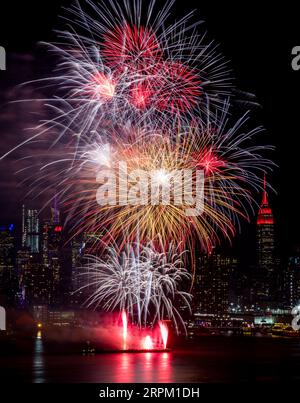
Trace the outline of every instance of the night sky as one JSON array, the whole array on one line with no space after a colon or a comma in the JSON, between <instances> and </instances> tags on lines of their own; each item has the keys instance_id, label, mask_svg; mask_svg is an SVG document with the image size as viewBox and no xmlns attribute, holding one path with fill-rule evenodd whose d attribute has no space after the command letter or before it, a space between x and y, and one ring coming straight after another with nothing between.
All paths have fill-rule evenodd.
<instances>
[{"instance_id":1,"label":"night sky","mask_svg":"<svg viewBox=\"0 0 300 403\"><path fill-rule=\"evenodd\" d=\"M292 1L284 1L280 7L277 3L268 3L267 8L262 8L261 1L241 2L229 1L223 2L208 0L199 1L177 0L176 14L181 17L184 11L197 8L200 18L204 19L209 38L214 39L220 44L220 50L230 62L237 87L244 91L256 94L257 102L262 106L253 110L251 122L252 126L263 125L267 131L261 138L261 142L274 145L276 150L271 157L279 166L268 180L278 193L269 195L277 226L277 237L282 250L293 249L300 241L300 215L298 209L300 204L299 179L300 93L300 71L293 71L291 67L291 51L294 46L300 46L298 11ZM15 85L25 81L49 75L52 67L47 52L36 43L55 39L52 29L64 26L58 15L63 13L60 6L70 4L70 1L44 1L34 2L29 0L24 2L5 1L1 3L0 45L6 47L7 57L7 71L0 71L0 155L29 135L26 130L35 124L37 116L43 116L43 104L35 104L33 114L31 105L21 103L9 104L7 103L23 96L38 98L38 90L28 85L25 90ZM15 161L23 155L24 151L19 151L0 163L0 223L17 222L16 214L20 215L19 207L25 190L18 186L18 180L14 174L18 165ZM255 226L243 225L242 240L244 251L247 237L252 236ZM26 152L32 151L27 147Z\"/></svg>"}]
</instances>

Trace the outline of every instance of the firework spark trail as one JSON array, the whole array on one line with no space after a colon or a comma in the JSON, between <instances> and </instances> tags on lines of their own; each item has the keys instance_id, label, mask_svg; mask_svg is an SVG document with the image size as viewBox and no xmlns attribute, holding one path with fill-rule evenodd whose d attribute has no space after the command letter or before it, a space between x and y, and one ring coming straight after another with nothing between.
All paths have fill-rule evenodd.
<instances>
[{"instance_id":1,"label":"firework spark trail","mask_svg":"<svg viewBox=\"0 0 300 403\"><path fill-rule=\"evenodd\" d=\"M183 258L183 253L178 251L171 243L166 252L158 249L151 243L145 246L130 243L121 250L116 246L108 246L106 256L102 258L92 255L86 255L87 263L80 276L87 277L87 282L77 292L88 288L93 290L86 300L86 304L95 308L99 306L106 310L111 311L117 309L121 312L126 310L132 321L136 321L139 326L145 325L149 322L169 318L175 323L176 328L184 326L184 322L179 311L173 303L182 301L186 307L190 309L191 294L179 289L179 285L184 281L191 281L191 276L184 267Z\"/></svg>"},{"instance_id":2,"label":"firework spark trail","mask_svg":"<svg viewBox=\"0 0 300 403\"><path fill-rule=\"evenodd\" d=\"M168 334L168 328L166 324L161 321L159 323L160 333L161 331L161 337L163 342L163 346L165 350L167 348Z\"/></svg>"}]
</instances>

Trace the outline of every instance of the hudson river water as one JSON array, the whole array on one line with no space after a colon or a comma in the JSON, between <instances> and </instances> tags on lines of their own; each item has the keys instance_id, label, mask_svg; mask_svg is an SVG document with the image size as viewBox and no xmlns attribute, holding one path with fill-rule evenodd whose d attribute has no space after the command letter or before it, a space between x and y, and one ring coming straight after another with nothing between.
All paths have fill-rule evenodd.
<instances>
[{"instance_id":1,"label":"hudson river water","mask_svg":"<svg viewBox=\"0 0 300 403\"><path fill-rule=\"evenodd\" d=\"M300 380L300 339L261 338L204 337L192 342L188 342L180 347L169 352L149 353L114 353L100 354L93 356L83 356L79 354L61 354L45 351L44 341L38 338L34 341L32 353L14 354L0 354L0 372L1 382L27 382L31 383L58 382L66 383L77 382L193 382L198 383L205 382L283 381Z\"/></svg>"}]
</instances>

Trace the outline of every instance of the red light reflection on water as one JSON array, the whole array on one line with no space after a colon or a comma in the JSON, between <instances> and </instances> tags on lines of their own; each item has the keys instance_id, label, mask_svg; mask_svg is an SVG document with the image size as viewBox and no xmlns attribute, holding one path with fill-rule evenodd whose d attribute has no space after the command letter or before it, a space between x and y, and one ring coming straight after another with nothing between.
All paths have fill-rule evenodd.
<instances>
[{"instance_id":1,"label":"red light reflection on water","mask_svg":"<svg viewBox=\"0 0 300 403\"><path fill-rule=\"evenodd\" d=\"M171 361L172 357L171 352L147 352L145 353L122 353L116 354L112 357L115 362L116 367L115 376L115 383L140 382L166 382L164 383L173 382L173 370Z\"/></svg>"}]
</instances>

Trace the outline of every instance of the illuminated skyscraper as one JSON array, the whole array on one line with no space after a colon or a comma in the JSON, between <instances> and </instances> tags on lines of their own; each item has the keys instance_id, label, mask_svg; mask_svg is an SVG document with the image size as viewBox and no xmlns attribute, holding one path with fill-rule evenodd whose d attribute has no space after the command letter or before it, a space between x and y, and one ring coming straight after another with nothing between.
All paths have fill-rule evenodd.
<instances>
[{"instance_id":1,"label":"illuminated skyscraper","mask_svg":"<svg viewBox=\"0 0 300 403\"><path fill-rule=\"evenodd\" d=\"M38 304L47 304L48 300L49 289L48 284L47 277L47 273L44 267L41 262L40 257L37 253L33 254L19 251L18 258L18 262L19 266L23 267L24 273L24 289L25 303L30 306Z\"/></svg>"},{"instance_id":2,"label":"illuminated skyscraper","mask_svg":"<svg viewBox=\"0 0 300 403\"><path fill-rule=\"evenodd\" d=\"M31 253L39 253L39 224L38 211L35 209L26 209L24 205L22 207L22 247L27 247Z\"/></svg>"},{"instance_id":3,"label":"illuminated skyscraper","mask_svg":"<svg viewBox=\"0 0 300 403\"><path fill-rule=\"evenodd\" d=\"M272 210L269 205L266 189L266 180L264 177L264 187L262 201L258 212L256 233L257 241L257 267L259 275L257 281L257 299L259 304L267 305L273 295L275 278L275 258L274 227L274 220Z\"/></svg>"},{"instance_id":4,"label":"illuminated skyscraper","mask_svg":"<svg viewBox=\"0 0 300 403\"><path fill-rule=\"evenodd\" d=\"M49 239L48 248L49 258L50 278L51 302L50 300L51 305L59 305L61 302L61 288L62 270L63 250L62 230L62 226L58 225L52 225L49 230Z\"/></svg>"},{"instance_id":5,"label":"illuminated skyscraper","mask_svg":"<svg viewBox=\"0 0 300 403\"><path fill-rule=\"evenodd\" d=\"M17 304L21 306L28 302L29 302L26 293L26 289L31 287L28 284L32 282L30 271L29 273L30 251L25 247L17 251L16 260L16 264L18 281Z\"/></svg>"},{"instance_id":6,"label":"illuminated skyscraper","mask_svg":"<svg viewBox=\"0 0 300 403\"><path fill-rule=\"evenodd\" d=\"M59 305L61 301L61 283L62 269L63 253L62 226L58 224L53 222L53 218L49 221L44 221L42 228L42 262L44 269L47 273L48 289L48 303L51 305Z\"/></svg>"},{"instance_id":7,"label":"illuminated skyscraper","mask_svg":"<svg viewBox=\"0 0 300 403\"><path fill-rule=\"evenodd\" d=\"M289 257L285 268L283 272L282 291L282 295L283 307L286 309L291 309L300 303L300 253L299 248L294 255Z\"/></svg>"},{"instance_id":8,"label":"illuminated skyscraper","mask_svg":"<svg viewBox=\"0 0 300 403\"><path fill-rule=\"evenodd\" d=\"M71 257L72 261L71 284L71 304L76 306L80 306L84 302L83 297L84 290L78 291L85 283L85 278L82 274L82 270L81 265L82 267L83 247L83 242L74 240L73 238L72 242Z\"/></svg>"},{"instance_id":9,"label":"illuminated skyscraper","mask_svg":"<svg viewBox=\"0 0 300 403\"><path fill-rule=\"evenodd\" d=\"M211 314L223 314L228 312L230 287L229 285L232 272L236 269L237 263L237 259L235 258L224 256L218 253L213 250L211 253L201 256L199 260L199 268L196 275L195 294L195 310L200 313Z\"/></svg>"},{"instance_id":10,"label":"illuminated skyscraper","mask_svg":"<svg viewBox=\"0 0 300 403\"><path fill-rule=\"evenodd\" d=\"M22 247L23 249L26 245L26 212L25 205L22 205Z\"/></svg>"},{"instance_id":11,"label":"illuminated skyscraper","mask_svg":"<svg viewBox=\"0 0 300 403\"><path fill-rule=\"evenodd\" d=\"M258 266L265 269L269 272L273 272L274 268L274 222L272 210L269 206L266 189L266 183L264 179L264 188L262 202L258 213L257 222L257 240L258 262Z\"/></svg>"}]
</instances>

